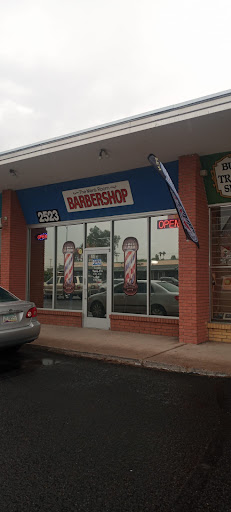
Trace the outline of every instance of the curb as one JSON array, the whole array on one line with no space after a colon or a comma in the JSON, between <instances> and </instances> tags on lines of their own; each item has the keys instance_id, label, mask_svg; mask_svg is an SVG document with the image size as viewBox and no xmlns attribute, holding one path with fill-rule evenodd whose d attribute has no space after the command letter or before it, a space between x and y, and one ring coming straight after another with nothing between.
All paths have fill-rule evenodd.
<instances>
[{"instance_id":1,"label":"curb","mask_svg":"<svg viewBox=\"0 0 231 512\"><path fill-rule=\"evenodd\" d=\"M156 370L195 375L211 377L230 378L231 374L224 373L217 371L206 370L201 368L198 368L182 366L157 362L150 362L146 360L132 358L128 358L110 355L98 354L99 353L82 352L74 350L62 348L55 347L51 347L44 345L29 345L36 349L46 350L46 351L78 358L82 358L101 361L117 364L124 364L124 365L137 367Z\"/></svg>"},{"instance_id":2,"label":"curb","mask_svg":"<svg viewBox=\"0 0 231 512\"><path fill-rule=\"evenodd\" d=\"M127 358L117 356L100 354L96 353L86 352L82 352L74 350L62 348L45 346L43 345L29 345L32 347L50 352L53 352L59 354L67 355L72 357L93 359L118 364L123 364L132 366L143 367L142 360L137 359Z\"/></svg>"}]
</instances>

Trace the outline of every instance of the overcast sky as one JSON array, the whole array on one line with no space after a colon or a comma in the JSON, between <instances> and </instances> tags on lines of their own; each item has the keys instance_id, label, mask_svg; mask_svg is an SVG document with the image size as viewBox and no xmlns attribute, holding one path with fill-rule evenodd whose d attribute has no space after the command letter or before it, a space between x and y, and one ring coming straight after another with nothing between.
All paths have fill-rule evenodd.
<instances>
[{"instance_id":1,"label":"overcast sky","mask_svg":"<svg viewBox=\"0 0 231 512\"><path fill-rule=\"evenodd\" d=\"M0 16L0 151L6 150L90 127L217 92L231 88L230 42L230 24L231 0L193 0L189 2L182 0L81 0L7 0L0 0L1 9Z\"/></svg>"}]
</instances>

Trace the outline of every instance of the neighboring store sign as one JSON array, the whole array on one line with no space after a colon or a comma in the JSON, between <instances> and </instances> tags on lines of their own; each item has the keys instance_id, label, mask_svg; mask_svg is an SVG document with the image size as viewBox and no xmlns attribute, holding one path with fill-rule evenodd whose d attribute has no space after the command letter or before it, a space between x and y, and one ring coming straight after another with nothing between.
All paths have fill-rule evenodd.
<instances>
[{"instance_id":1,"label":"neighboring store sign","mask_svg":"<svg viewBox=\"0 0 231 512\"><path fill-rule=\"evenodd\" d=\"M157 229L162 229L175 228L179 228L179 219L167 219L163 220L158 220L157 223Z\"/></svg>"},{"instance_id":2,"label":"neighboring store sign","mask_svg":"<svg viewBox=\"0 0 231 512\"><path fill-rule=\"evenodd\" d=\"M112 207L125 206L134 204L129 182L130 181L122 181L120 182L112 183L78 189L75 189L62 192L67 211L71 213L75 211L81 211L99 209Z\"/></svg>"},{"instance_id":3,"label":"neighboring store sign","mask_svg":"<svg viewBox=\"0 0 231 512\"><path fill-rule=\"evenodd\" d=\"M53 210L50 210L36 211L39 223L43 223L56 222L60 221L60 217L57 209Z\"/></svg>"},{"instance_id":4,"label":"neighboring store sign","mask_svg":"<svg viewBox=\"0 0 231 512\"><path fill-rule=\"evenodd\" d=\"M231 180L231 168L231 152L219 153L207 155L200 157L201 169L207 170L207 176L203 177L208 203L210 205L226 203L230 203L231 199Z\"/></svg>"},{"instance_id":5,"label":"neighboring store sign","mask_svg":"<svg viewBox=\"0 0 231 512\"><path fill-rule=\"evenodd\" d=\"M223 197L227 197L231 198L231 154L230 154L215 162L213 166L212 173L212 177L218 193Z\"/></svg>"}]
</instances>

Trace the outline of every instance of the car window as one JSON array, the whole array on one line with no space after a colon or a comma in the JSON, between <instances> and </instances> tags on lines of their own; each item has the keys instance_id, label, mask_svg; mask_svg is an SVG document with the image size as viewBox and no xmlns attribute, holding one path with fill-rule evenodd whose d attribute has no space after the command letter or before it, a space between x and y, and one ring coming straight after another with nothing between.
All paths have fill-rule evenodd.
<instances>
[{"instance_id":1,"label":"car window","mask_svg":"<svg viewBox=\"0 0 231 512\"><path fill-rule=\"evenodd\" d=\"M145 283L139 283L138 281L138 289L137 293L145 293L146 295L147 291L147 284Z\"/></svg>"},{"instance_id":2,"label":"car window","mask_svg":"<svg viewBox=\"0 0 231 512\"><path fill-rule=\"evenodd\" d=\"M173 292L177 292L178 294L179 290L179 287L171 283L167 282L159 282L158 284L162 287L168 291Z\"/></svg>"},{"instance_id":3,"label":"car window","mask_svg":"<svg viewBox=\"0 0 231 512\"><path fill-rule=\"evenodd\" d=\"M64 283L64 279L63 275L60 279L60 283L63 284Z\"/></svg>"},{"instance_id":4,"label":"car window","mask_svg":"<svg viewBox=\"0 0 231 512\"><path fill-rule=\"evenodd\" d=\"M0 287L0 302L6 302L17 301L20 300L15 297L9 292Z\"/></svg>"},{"instance_id":5,"label":"car window","mask_svg":"<svg viewBox=\"0 0 231 512\"><path fill-rule=\"evenodd\" d=\"M114 289L114 293L124 293L123 285L123 281L121 284L115 286Z\"/></svg>"},{"instance_id":6,"label":"car window","mask_svg":"<svg viewBox=\"0 0 231 512\"><path fill-rule=\"evenodd\" d=\"M49 279L46 283L46 284L50 285L48 284L53 284L53 277Z\"/></svg>"}]
</instances>

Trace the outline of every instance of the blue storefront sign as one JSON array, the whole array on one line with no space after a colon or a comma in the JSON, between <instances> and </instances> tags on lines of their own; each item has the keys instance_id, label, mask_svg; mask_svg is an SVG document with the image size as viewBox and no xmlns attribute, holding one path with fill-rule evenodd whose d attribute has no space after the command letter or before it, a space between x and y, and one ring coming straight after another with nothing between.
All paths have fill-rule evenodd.
<instances>
[{"instance_id":1,"label":"blue storefront sign","mask_svg":"<svg viewBox=\"0 0 231 512\"><path fill-rule=\"evenodd\" d=\"M170 194L161 178L150 166L147 167L79 180L75 180L28 189L20 190L17 193L27 224L51 223L114 216L173 209L174 205ZM178 190L178 162L176 161L164 165Z\"/></svg>"}]
</instances>

